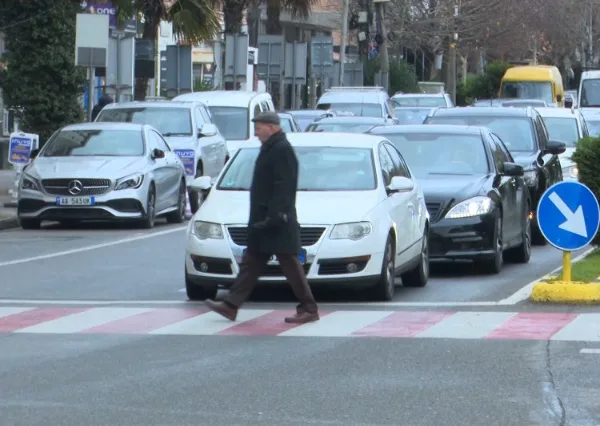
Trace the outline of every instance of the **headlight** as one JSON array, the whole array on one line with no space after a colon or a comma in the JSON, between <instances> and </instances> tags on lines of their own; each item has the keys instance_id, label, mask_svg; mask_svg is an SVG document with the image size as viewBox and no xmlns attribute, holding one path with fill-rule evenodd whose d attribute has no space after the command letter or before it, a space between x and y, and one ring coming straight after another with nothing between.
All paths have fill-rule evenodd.
<instances>
[{"instance_id":1,"label":"headlight","mask_svg":"<svg viewBox=\"0 0 600 426\"><path fill-rule=\"evenodd\" d=\"M567 178L578 179L578 168L575 166L570 166L572 167L567 167L562 169L563 174L563 178Z\"/></svg>"},{"instance_id":2,"label":"headlight","mask_svg":"<svg viewBox=\"0 0 600 426\"><path fill-rule=\"evenodd\" d=\"M201 240L210 239L223 239L223 232L221 224L199 221L195 221L193 229L193 233Z\"/></svg>"},{"instance_id":3,"label":"headlight","mask_svg":"<svg viewBox=\"0 0 600 426\"><path fill-rule=\"evenodd\" d=\"M525 181L528 186L537 186L538 180L538 175L536 171L526 171L523 176Z\"/></svg>"},{"instance_id":4,"label":"headlight","mask_svg":"<svg viewBox=\"0 0 600 426\"><path fill-rule=\"evenodd\" d=\"M115 188L115 190L132 189L137 189L142 185L144 176L143 174L135 174L119 179Z\"/></svg>"},{"instance_id":5,"label":"headlight","mask_svg":"<svg viewBox=\"0 0 600 426\"><path fill-rule=\"evenodd\" d=\"M372 229L371 223L367 222L358 222L356 223L348 223L335 225L330 235L330 239L343 239L358 240L371 233Z\"/></svg>"},{"instance_id":6,"label":"headlight","mask_svg":"<svg viewBox=\"0 0 600 426\"><path fill-rule=\"evenodd\" d=\"M461 202L450 209L450 211L446 214L446 218L454 219L478 216L488 213L493 209L493 201L488 197L478 196Z\"/></svg>"},{"instance_id":7,"label":"headlight","mask_svg":"<svg viewBox=\"0 0 600 426\"><path fill-rule=\"evenodd\" d=\"M20 188L20 189L25 190L27 190L40 191L40 187L37 180L31 176L26 174L24 174L21 181Z\"/></svg>"}]
</instances>

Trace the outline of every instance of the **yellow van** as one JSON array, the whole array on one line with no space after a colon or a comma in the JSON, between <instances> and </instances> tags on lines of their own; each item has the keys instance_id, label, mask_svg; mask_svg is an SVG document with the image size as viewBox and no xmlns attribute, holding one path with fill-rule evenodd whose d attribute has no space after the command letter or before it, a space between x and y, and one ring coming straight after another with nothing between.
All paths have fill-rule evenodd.
<instances>
[{"instance_id":1,"label":"yellow van","mask_svg":"<svg viewBox=\"0 0 600 426\"><path fill-rule=\"evenodd\" d=\"M546 101L548 103L553 103L560 107L564 107L564 90L562 77L557 67L553 66L542 65L540 66L518 66L507 69L502 79L498 97L505 98L538 99Z\"/></svg>"}]
</instances>

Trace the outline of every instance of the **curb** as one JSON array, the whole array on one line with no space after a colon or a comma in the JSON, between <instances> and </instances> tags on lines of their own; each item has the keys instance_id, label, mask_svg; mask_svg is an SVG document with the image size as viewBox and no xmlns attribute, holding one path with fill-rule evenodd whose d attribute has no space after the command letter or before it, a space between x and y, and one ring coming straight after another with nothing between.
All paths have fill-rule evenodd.
<instances>
[{"instance_id":1,"label":"curb","mask_svg":"<svg viewBox=\"0 0 600 426\"><path fill-rule=\"evenodd\" d=\"M19 221L17 217L13 217L15 218L0 219L0 230L4 230L18 227L20 226Z\"/></svg>"}]
</instances>

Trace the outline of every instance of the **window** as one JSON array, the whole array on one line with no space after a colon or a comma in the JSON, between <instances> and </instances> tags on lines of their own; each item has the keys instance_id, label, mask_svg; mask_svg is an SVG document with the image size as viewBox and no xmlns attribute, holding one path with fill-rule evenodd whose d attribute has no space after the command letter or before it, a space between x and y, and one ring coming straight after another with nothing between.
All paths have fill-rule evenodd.
<instances>
[{"instance_id":1,"label":"window","mask_svg":"<svg viewBox=\"0 0 600 426\"><path fill-rule=\"evenodd\" d=\"M428 107L432 108L437 107L446 107L446 99L442 96L399 96L392 99L394 106L401 107Z\"/></svg>"},{"instance_id":2,"label":"window","mask_svg":"<svg viewBox=\"0 0 600 426\"><path fill-rule=\"evenodd\" d=\"M596 78L590 79L584 79L581 84L580 107L600 107L600 79Z\"/></svg>"},{"instance_id":3,"label":"window","mask_svg":"<svg viewBox=\"0 0 600 426\"><path fill-rule=\"evenodd\" d=\"M41 156L45 157L92 156L108 156L112 157L129 156L143 156L145 152L143 138L141 130L62 130L53 138L47 143Z\"/></svg>"},{"instance_id":4,"label":"window","mask_svg":"<svg viewBox=\"0 0 600 426\"><path fill-rule=\"evenodd\" d=\"M209 108L214 123L227 141L245 140L249 140L249 109L245 107L211 106Z\"/></svg>"},{"instance_id":5,"label":"window","mask_svg":"<svg viewBox=\"0 0 600 426\"><path fill-rule=\"evenodd\" d=\"M501 139L496 135L492 133L491 136L493 140L498 146L506 159L506 160L503 161L514 162L514 160L512 156L506 147Z\"/></svg>"},{"instance_id":6,"label":"window","mask_svg":"<svg viewBox=\"0 0 600 426\"><path fill-rule=\"evenodd\" d=\"M489 173L489 165L484 143L479 135L465 134L423 133L402 133L385 133L385 137L392 142L410 168L414 176L418 178L434 175L481 175Z\"/></svg>"},{"instance_id":7,"label":"window","mask_svg":"<svg viewBox=\"0 0 600 426\"><path fill-rule=\"evenodd\" d=\"M114 108L102 110L97 119L98 122L123 122L143 124L148 124L155 128L166 137L175 136L189 136L193 135L191 112L189 108L180 107L142 107L138 108Z\"/></svg>"},{"instance_id":8,"label":"window","mask_svg":"<svg viewBox=\"0 0 600 426\"><path fill-rule=\"evenodd\" d=\"M548 141L549 137L548 133L544 124L541 118L537 116L534 120L534 124L536 129L537 135L538 147L539 145L540 150L542 150L546 148L546 142Z\"/></svg>"},{"instance_id":9,"label":"window","mask_svg":"<svg viewBox=\"0 0 600 426\"><path fill-rule=\"evenodd\" d=\"M354 122L348 122L341 123L321 122L315 122L311 124L306 128L306 132L331 132L354 133L364 133L368 131L372 128L376 126L384 124L383 122L377 123L372 123L366 124Z\"/></svg>"},{"instance_id":10,"label":"window","mask_svg":"<svg viewBox=\"0 0 600 426\"><path fill-rule=\"evenodd\" d=\"M213 123L212 117L211 116L209 112L204 105L202 105L198 106L198 110L199 109L202 116L204 122L207 123Z\"/></svg>"},{"instance_id":11,"label":"window","mask_svg":"<svg viewBox=\"0 0 600 426\"><path fill-rule=\"evenodd\" d=\"M383 176L384 185L387 187L391 182L392 177L394 176L394 165L392 160L389 154L382 143L379 148L379 158Z\"/></svg>"},{"instance_id":12,"label":"window","mask_svg":"<svg viewBox=\"0 0 600 426\"><path fill-rule=\"evenodd\" d=\"M163 138L157 133L151 130L150 134L153 138L157 147L161 150L165 152L170 152L171 150L169 146Z\"/></svg>"},{"instance_id":13,"label":"window","mask_svg":"<svg viewBox=\"0 0 600 426\"><path fill-rule=\"evenodd\" d=\"M552 85L550 82L539 82L519 81L503 82L501 88L502 98L536 99L544 100L548 103L553 103L554 101Z\"/></svg>"},{"instance_id":14,"label":"window","mask_svg":"<svg viewBox=\"0 0 600 426\"><path fill-rule=\"evenodd\" d=\"M319 147L295 147L299 168L298 191L351 191L374 190L377 186L372 150L367 148ZM217 185L217 190L249 191L252 181L255 162L261 148L243 148L235 155L226 171L222 176Z\"/></svg>"},{"instance_id":15,"label":"window","mask_svg":"<svg viewBox=\"0 0 600 426\"><path fill-rule=\"evenodd\" d=\"M290 118L284 117L280 117L280 123L282 130L286 133L288 133L293 132L293 131Z\"/></svg>"},{"instance_id":16,"label":"window","mask_svg":"<svg viewBox=\"0 0 600 426\"><path fill-rule=\"evenodd\" d=\"M386 143L385 146L387 151L390 156L394 166L395 171L394 176L399 176L408 178L412 178L411 177L409 170L401 156L397 150L392 146Z\"/></svg>"},{"instance_id":17,"label":"window","mask_svg":"<svg viewBox=\"0 0 600 426\"><path fill-rule=\"evenodd\" d=\"M254 113L253 118L256 117L261 113L260 104L256 104L254 108Z\"/></svg>"},{"instance_id":18,"label":"window","mask_svg":"<svg viewBox=\"0 0 600 426\"><path fill-rule=\"evenodd\" d=\"M504 169L504 163L509 161L508 158L502 150L499 142L492 136L492 144L489 145L492 151L492 155L494 163L495 163L496 169L499 173L502 173Z\"/></svg>"},{"instance_id":19,"label":"window","mask_svg":"<svg viewBox=\"0 0 600 426\"><path fill-rule=\"evenodd\" d=\"M203 117L199 108L194 108L194 112L196 128L199 129L202 127L205 122L204 118Z\"/></svg>"},{"instance_id":20,"label":"window","mask_svg":"<svg viewBox=\"0 0 600 426\"><path fill-rule=\"evenodd\" d=\"M269 104L265 101L261 101L261 108L263 112L270 111L270 109Z\"/></svg>"},{"instance_id":21,"label":"window","mask_svg":"<svg viewBox=\"0 0 600 426\"><path fill-rule=\"evenodd\" d=\"M383 117L383 112L381 104L369 103L323 103L316 106L318 110L330 110L344 112L351 112L354 116L377 117Z\"/></svg>"},{"instance_id":22,"label":"window","mask_svg":"<svg viewBox=\"0 0 600 426\"><path fill-rule=\"evenodd\" d=\"M549 135L549 139L555 141L564 142L567 147L574 147L580 138L579 131L579 124L576 118L556 117L544 117L543 120Z\"/></svg>"}]
</instances>

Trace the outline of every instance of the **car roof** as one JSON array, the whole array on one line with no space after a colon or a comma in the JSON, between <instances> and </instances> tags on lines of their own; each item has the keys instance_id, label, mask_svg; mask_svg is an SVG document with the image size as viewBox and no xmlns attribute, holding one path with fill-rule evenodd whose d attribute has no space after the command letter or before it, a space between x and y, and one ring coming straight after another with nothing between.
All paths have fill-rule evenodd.
<instances>
[{"instance_id":1,"label":"car roof","mask_svg":"<svg viewBox=\"0 0 600 426\"><path fill-rule=\"evenodd\" d=\"M351 116L337 116L335 117L326 117L321 119L312 124L342 123L373 124L380 124L385 122L385 119L376 117Z\"/></svg>"},{"instance_id":2,"label":"car roof","mask_svg":"<svg viewBox=\"0 0 600 426\"><path fill-rule=\"evenodd\" d=\"M425 97L425 98L429 97L434 98L445 97L446 94L444 92L440 92L438 93L405 93L397 94L393 95L393 98L408 97Z\"/></svg>"},{"instance_id":3,"label":"car roof","mask_svg":"<svg viewBox=\"0 0 600 426\"><path fill-rule=\"evenodd\" d=\"M292 145L299 147L303 146L312 147L325 146L351 148L374 148L381 142L382 138L378 136L361 133L349 133L327 132L320 133L308 132L286 133L287 138ZM262 145L255 137L248 142L239 149L258 148Z\"/></svg>"},{"instance_id":4,"label":"car roof","mask_svg":"<svg viewBox=\"0 0 600 426\"><path fill-rule=\"evenodd\" d=\"M458 125L434 124L415 124L413 125L393 125L379 126L372 129L369 133L384 135L386 134L401 133L412 133L435 134L473 135L480 136L481 134L487 128L480 126Z\"/></svg>"},{"instance_id":5,"label":"car roof","mask_svg":"<svg viewBox=\"0 0 600 426\"><path fill-rule=\"evenodd\" d=\"M60 130L66 131L85 130L137 130L141 131L145 128L151 127L145 124L134 123L112 122L87 122L85 123L81 123L71 124L64 127Z\"/></svg>"},{"instance_id":6,"label":"car roof","mask_svg":"<svg viewBox=\"0 0 600 426\"><path fill-rule=\"evenodd\" d=\"M436 108L429 114L438 117L454 117L459 116L471 117L475 116L484 117L529 117L533 115L533 108L528 106L523 108L511 108L505 107L492 106L484 108L466 107L444 108Z\"/></svg>"},{"instance_id":7,"label":"car roof","mask_svg":"<svg viewBox=\"0 0 600 426\"><path fill-rule=\"evenodd\" d=\"M199 101L207 105L237 107L247 107L252 99L259 96L271 97L268 93L245 91L232 91L206 91L189 93L177 96L172 100L177 101L189 101L194 100Z\"/></svg>"},{"instance_id":8,"label":"car roof","mask_svg":"<svg viewBox=\"0 0 600 426\"><path fill-rule=\"evenodd\" d=\"M102 109L118 109L141 108L189 108L193 107L197 103L202 103L195 101L133 101L129 102L112 103L107 105Z\"/></svg>"},{"instance_id":9,"label":"car roof","mask_svg":"<svg viewBox=\"0 0 600 426\"><path fill-rule=\"evenodd\" d=\"M543 117L570 117L577 118L579 114L577 114L570 109L564 108L540 107L535 107L536 111Z\"/></svg>"}]
</instances>

